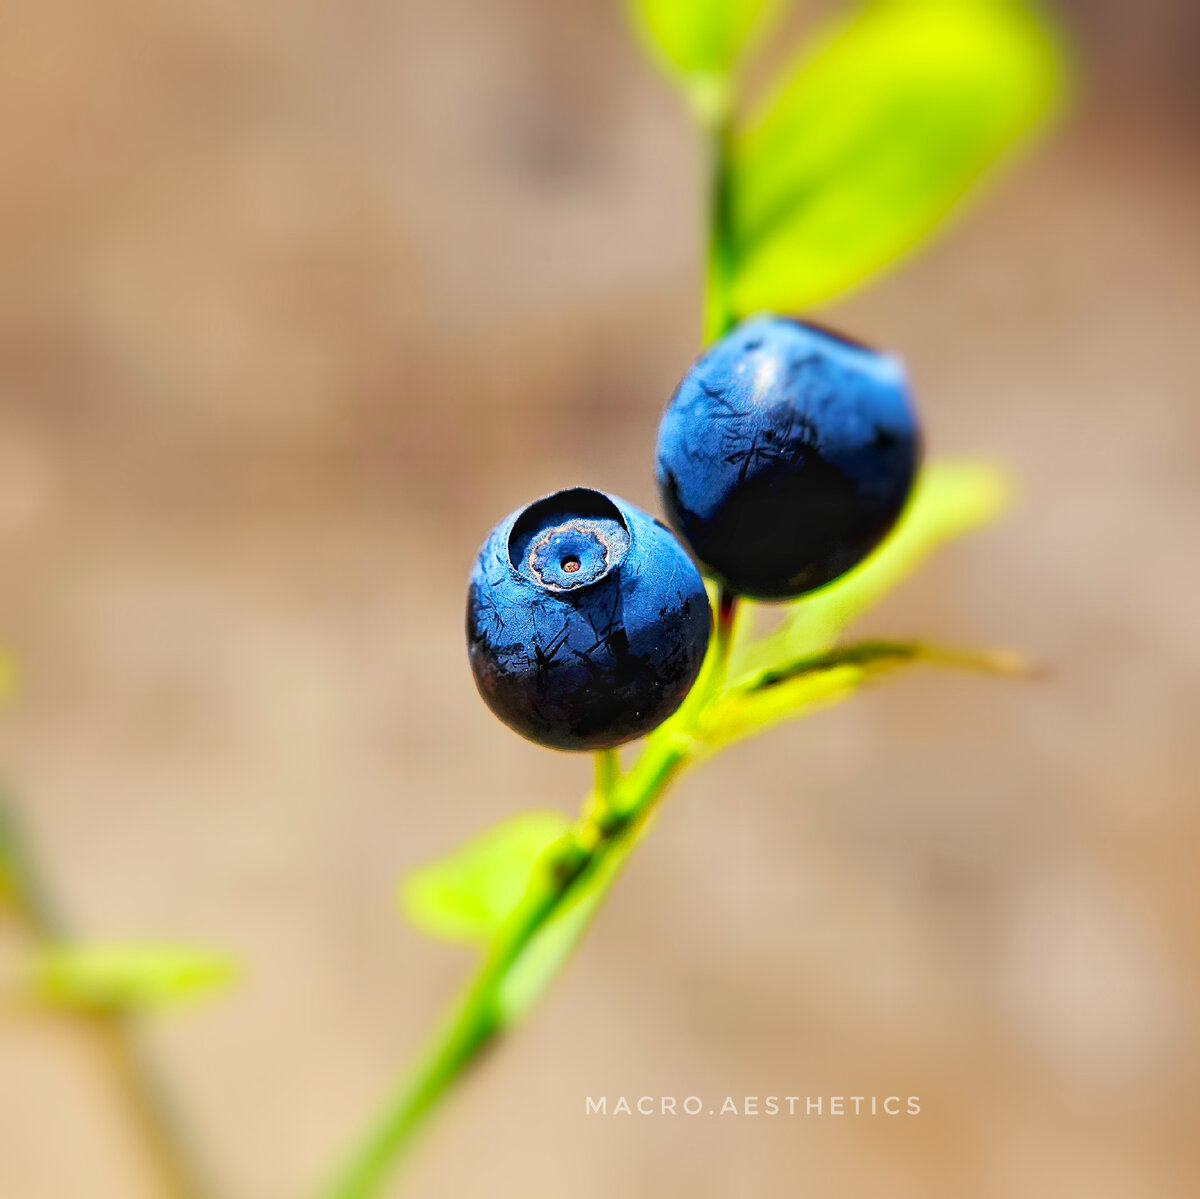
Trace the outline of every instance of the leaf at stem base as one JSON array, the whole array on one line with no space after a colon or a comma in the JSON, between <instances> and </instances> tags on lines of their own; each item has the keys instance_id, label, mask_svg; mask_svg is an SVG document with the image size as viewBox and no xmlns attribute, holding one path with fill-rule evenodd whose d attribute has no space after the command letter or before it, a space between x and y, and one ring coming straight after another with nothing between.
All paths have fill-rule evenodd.
<instances>
[{"instance_id":1,"label":"leaf at stem base","mask_svg":"<svg viewBox=\"0 0 1200 1199\"><path fill-rule=\"evenodd\" d=\"M400 887L400 907L415 926L435 938L471 943L486 943L521 901L536 864L548 848L562 838L570 824L560 812L530 811L516 816L488 830L448 856L416 870L403 880Z\"/></svg>"}]
</instances>

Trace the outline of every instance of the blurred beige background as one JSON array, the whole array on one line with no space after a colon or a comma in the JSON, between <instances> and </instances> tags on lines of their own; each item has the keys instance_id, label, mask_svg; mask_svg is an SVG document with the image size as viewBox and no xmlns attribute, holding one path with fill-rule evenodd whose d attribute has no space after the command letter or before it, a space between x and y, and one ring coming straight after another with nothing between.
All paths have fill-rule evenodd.
<instances>
[{"instance_id":1,"label":"blurred beige background","mask_svg":"<svg viewBox=\"0 0 1200 1199\"><path fill-rule=\"evenodd\" d=\"M393 883L403 871L533 800L573 811L589 763L529 748L492 721L474 695L461 644L461 593L476 545L496 517L538 492L581 480L652 506L651 443L659 410L697 344L700 161L682 113L630 44L616 0L311 0L305 3L9 0L0 52L0 635L21 661L23 694L0 723L5 763L60 896L81 933L99 938L173 938L230 947L248 963L237 991L154 1021L149 1037L229 1198L268 1199L307 1193L388 1088L468 969L466 952L423 940L395 915ZM1020 478L1022 503L1007 524L946 552L871 619L874 629L1028 648L1055 666L1041 686L917 674L730 754L684 782L539 1018L493 1058L435 1126L412 1166L414 1196L823 1196L916 1199L1192 1196L1200 1192L1198 788L1200 425L1197 83L1200 13L1192 0L1067 2L1089 81L1071 124L920 260L827 317L909 358L935 453L998 457ZM0 1023L0 1194L7 1199L139 1199L149 1193L129 1131L87 1042L60 1022ZM917 1119L587 1119L585 1095L921 1095Z\"/></svg>"}]
</instances>

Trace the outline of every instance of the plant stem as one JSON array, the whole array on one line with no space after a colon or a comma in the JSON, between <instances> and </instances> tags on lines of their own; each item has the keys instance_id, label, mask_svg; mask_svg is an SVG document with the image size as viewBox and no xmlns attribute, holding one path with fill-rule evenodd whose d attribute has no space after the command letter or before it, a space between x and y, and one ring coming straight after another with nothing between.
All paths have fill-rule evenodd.
<instances>
[{"instance_id":1,"label":"plant stem","mask_svg":"<svg viewBox=\"0 0 1200 1199\"><path fill-rule=\"evenodd\" d=\"M173 1199L205 1199L209 1192L184 1144L161 1085L141 1053L131 1018L124 1012L113 1009L78 1014L81 1024L91 1032L125 1105L163 1196ZM69 937L46 887L29 846L5 797L0 796L0 872L8 905L35 945L45 949L68 942Z\"/></svg>"},{"instance_id":2,"label":"plant stem","mask_svg":"<svg viewBox=\"0 0 1200 1199\"><path fill-rule=\"evenodd\" d=\"M146 1154L160 1181L163 1195L176 1199L204 1199L212 1193L204 1182L189 1145L185 1145L178 1119L159 1078L139 1046L131 1017L119 1012L105 1012L95 1016L96 1034L115 1081L124 1096L127 1109L138 1132Z\"/></svg>"},{"instance_id":3,"label":"plant stem","mask_svg":"<svg viewBox=\"0 0 1200 1199\"><path fill-rule=\"evenodd\" d=\"M561 847L540 863L523 902L499 931L483 963L425 1058L420 1062L326 1194L327 1199L363 1199L374 1194L410 1147L421 1122L508 1023L503 1007L503 989L536 937L602 867L616 870L639 839L660 797L685 763L688 752L682 739L660 736L652 740L627 780L629 787L617 790L615 751L597 756L598 785L602 774L610 800L599 826L587 809Z\"/></svg>"},{"instance_id":4,"label":"plant stem","mask_svg":"<svg viewBox=\"0 0 1200 1199\"><path fill-rule=\"evenodd\" d=\"M738 608L739 598L736 594L722 586L719 592L714 634L713 674L709 682L710 694L724 684L732 648L734 629Z\"/></svg>"},{"instance_id":5,"label":"plant stem","mask_svg":"<svg viewBox=\"0 0 1200 1199\"><path fill-rule=\"evenodd\" d=\"M410 1144L412 1136L430 1110L484 1048L499 1028L499 986L508 969L557 905L558 895L543 896L535 908L517 913L506 936L494 946L429 1052L385 1109L383 1115L328 1193L331 1199L348 1199L373 1194Z\"/></svg>"},{"instance_id":6,"label":"plant stem","mask_svg":"<svg viewBox=\"0 0 1200 1199\"><path fill-rule=\"evenodd\" d=\"M608 748L597 752L594 756L595 775L594 796L600 812L605 813L611 810L615 796L616 787L620 776L620 766L618 753L615 748Z\"/></svg>"},{"instance_id":7,"label":"plant stem","mask_svg":"<svg viewBox=\"0 0 1200 1199\"><path fill-rule=\"evenodd\" d=\"M34 940L42 944L52 944L65 939L61 920L37 870L27 840L17 820L13 806L7 795L0 795L0 900L6 902L17 919Z\"/></svg>"},{"instance_id":8,"label":"plant stem","mask_svg":"<svg viewBox=\"0 0 1200 1199\"><path fill-rule=\"evenodd\" d=\"M733 288L736 260L732 206L733 201L730 156L732 141L732 123L730 98L726 89L712 108L706 119L710 158L709 229L704 317L704 344L708 344L725 334L736 321L733 299Z\"/></svg>"}]
</instances>

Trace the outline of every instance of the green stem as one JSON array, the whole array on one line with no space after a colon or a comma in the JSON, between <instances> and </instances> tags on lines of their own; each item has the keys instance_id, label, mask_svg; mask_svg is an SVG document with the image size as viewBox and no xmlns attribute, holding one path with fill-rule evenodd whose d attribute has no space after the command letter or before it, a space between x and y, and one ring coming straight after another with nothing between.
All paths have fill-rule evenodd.
<instances>
[{"instance_id":1,"label":"green stem","mask_svg":"<svg viewBox=\"0 0 1200 1199\"><path fill-rule=\"evenodd\" d=\"M598 810L602 815L612 809L617 785L620 775L620 766L618 752L614 747L596 752L594 756L595 777L594 788L594 797Z\"/></svg>"},{"instance_id":2,"label":"green stem","mask_svg":"<svg viewBox=\"0 0 1200 1199\"><path fill-rule=\"evenodd\" d=\"M597 776L602 775L609 801L600 825L588 809L562 844L540 863L525 899L501 929L480 968L429 1051L396 1094L326 1194L327 1199L363 1199L376 1193L413 1143L414 1135L430 1112L506 1025L502 1002L503 986L524 960L524 955L538 935L601 868L611 868L606 887L643 832L655 805L688 758L684 740L661 735L652 741L620 790L615 773L616 756L598 755Z\"/></svg>"},{"instance_id":3,"label":"green stem","mask_svg":"<svg viewBox=\"0 0 1200 1199\"><path fill-rule=\"evenodd\" d=\"M462 1075L500 1028L499 988L504 977L535 934L557 907L559 896L553 893L540 898L537 905L517 914L508 933L494 946L429 1052L390 1103L345 1170L328 1192L330 1199L348 1199L373 1194L410 1145L413 1134L447 1089Z\"/></svg>"},{"instance_id":4,"label":"green stem","mask_svg":"<svg viewBox=\"0 0 1200 1199\"><path fill-rule=\"evenodd\" d=\"M712 671L708 681L708 693L706 698L710 698L725 683L732 649L735 625L738 609L739 596L722 586L719 592L714 634L714 643Z\"/></svg>"},{"instance_id":5,"label":"green stem","mask_svg":"<svg viewBox=\"0 0 1200 1199\"><path fill-rule=\"evenodd\" d=\"M736 255L732 215L732 176L730 166L732 135L731 107L726 93L714 106L706 123L708 136L710 160L709 231L704 320L704 343L708 344L725 334L736 321L733 297Z\"/></svg>"},{"instance_id":6,"label":"green stem","mask_svg":"<svg viewBox=\"0 0 1200 1199\"><path fill-rule=\"evenodd\" d=\"M120 1010L80 1013L81 1025L90 1030L120 1094L157 1180L160 1193L170 1199L205 1199L209 1192L183 1141L161 1084L142 1055L130 1017ZM0 894L35 945L44 949L70 941L10 804L0 795Z\"/></svg>"},{"instance_id":7,"label":"green stem","mask_svg":"<svg viewBox=\"0 0 1200 1199\"><path fill-rule=\"evenodd\" d=\"M124 1013L110 1012L95 1016L97 1038L114 1081L124 1097L126 1108L139 1135L147 1157L158 1178L163 1195L175 1199L204 1199L212 1194L185 1138L173 1106L158 1075L142 1051L132 1019Z\"/></svg>"},{"instance_id":8,"label":"green stem","mask_svg":"<svg viewBox=\"0 0 1200 1199\"><path fill-rule=\"evenodd\" d=\"M7 795L0 795L0 900L6 903L19 922L36 942L50 944L65 939L62 922L37 870L26 838Z\"/></svg>"}]
</instances>

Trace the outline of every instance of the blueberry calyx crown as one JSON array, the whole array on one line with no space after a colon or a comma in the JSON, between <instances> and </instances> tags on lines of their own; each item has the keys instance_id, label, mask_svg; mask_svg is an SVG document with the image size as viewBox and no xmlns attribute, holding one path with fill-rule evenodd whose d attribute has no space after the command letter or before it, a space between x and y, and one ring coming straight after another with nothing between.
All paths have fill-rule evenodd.
<instances>
[{"instance_id":1,"label":"blueberry calyx crown","mask_svg":"<svg viewBox=\"0 0 1200 1199\"><path fill-rule=\"evenodd\" d=\"M618 507L603 494L586 488L576 488L557 493L529 506L515 522L508 538L508 559L518 573L535 585L553 592L575 591L598 582L607 576L621 563L629 549L631 538L630 531Z\"/></svg>"}]
</instances>

